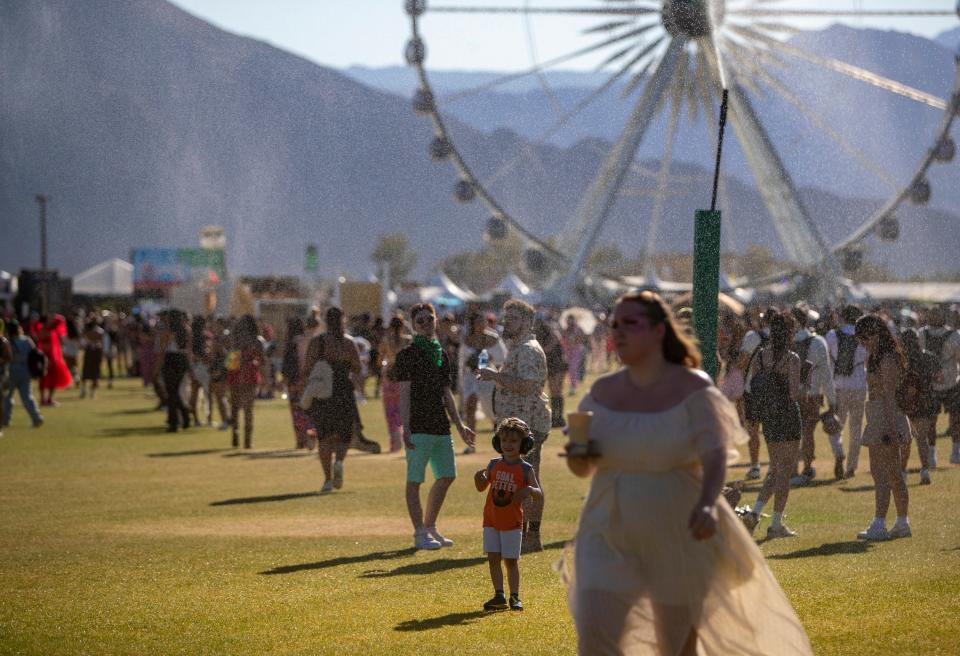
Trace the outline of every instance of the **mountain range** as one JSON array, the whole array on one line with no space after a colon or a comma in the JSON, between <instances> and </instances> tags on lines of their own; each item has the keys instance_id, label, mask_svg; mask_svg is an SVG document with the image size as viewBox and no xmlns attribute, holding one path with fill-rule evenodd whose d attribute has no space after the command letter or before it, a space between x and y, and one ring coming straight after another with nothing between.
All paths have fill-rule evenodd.
<instances>
[{"instance_id":1,"label":"mountain range","mask_svg":"<svg viewBox=\"0 0 960 656\"><path fill-rule=\"evenodd\" d=\"M430 123L410 110L409 100L393 90L378 89L255 40L226 33L161 0L7 0L0 5L0 205L4 238L0 240L0 268L37 267L40 254L35 193L49 194L50 265L70 275L111 256L125 257L132 247L195 245L202 225L224 225L228 238L228 269L249 274L301 272L305 245L317 243L321 274L362 276L371 270L369 255L380 233L406 232L420 257L423 276L442 257L479 246L487 215L480 204L458 205L452 197L455 174L447 163L432 163L425 149L432 135ZM597 170L610 135L598 132L570 142L533 145L533 157L494 189L499 201L537 235L556 235ZM904 275L958 268L954 254L959 231L955 206L943 208L951 186L938 176L957 176L956 164L936 170L933 206L902 211L903 237L895 246L876 246L874 257ZM705 131L701 139L685 138L673 173L685 182L670 186L658 248L689 251L693 211L709 202L710 157ZM516 114L512 124L490 126L467 114L449 117L451 132L481 179L491 176L510 155L528 145L523 126L532 120ZM830 240L845 234L886 198L858 185L835 189L813 174L799 176L804 200ZM728 245L740 251L752 241L780 249L751 179L730 174L727 178L725 224ZM652 205L652 179L638 175L618 203L601 240L619 244L628 256L640 251ZM889 47L893 59L939 58L946 50L930 41L910 38ZM940 61L911 82L933 93L945 93ZM858 102L845 111L862 117L867 138L853 137L868 149L879 122ZM919 146L897 127L892 142L906 151ZM657 169L655 142L653 151L643 150L641 168ZM858 38L883 40L890 33L850 30ZM506 102L512 94L494 94L479 104ZM789 142L791 160L809 144ZM732 144L728 166L737 169L737 148ZM863 103L875 102L865 91Z\"/></svg>"}]
</instances>

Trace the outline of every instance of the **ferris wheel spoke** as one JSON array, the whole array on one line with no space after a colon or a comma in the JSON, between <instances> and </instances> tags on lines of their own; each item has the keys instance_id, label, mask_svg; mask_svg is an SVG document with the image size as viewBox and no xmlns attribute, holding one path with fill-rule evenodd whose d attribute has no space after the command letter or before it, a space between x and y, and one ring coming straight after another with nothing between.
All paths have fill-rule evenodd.
<instances>
[{"instance_id":1,"label":"ferris wheel spoke","mask_svg":"<svg viewBox=\"0 0 960 656\"><path fill-rule=\"evenodd\" d=\"M849 77L943 111L947 109L947 101L927 93L872 72L868 70L836 59L824 57L778 40L746 27L737 25L730 25L729 29L752 39L762 42L773 49L820 66Z\"/></svg>"},{"instance_id":2,"label":"ferris wheel spoke","mask_svg":"<svg viewBox=\"0 0 960 656\"><path fill-rule=\"evenodd\" d=\"M866 170L874 175L894 190L898 190L898 184L889 174L875 164L874 160L842 135L825 119L815 112L795 94L778 78L762 67L756 64L755 52L739 46L728 46L728 51L735 60L742 66L752 68L755 74L762 82L790 104L804 116Z\"/></svg>"},{"instance_id":3,"label":"ferris wheel spoke","mask_svg":"<svg viewBox=\"0 0 960 656\"><path fill-rule=\"evenodd\" d=\"M640 35L660 24L658 23L650 23L638 27L625 33L611 37L577 50L558 56L519 72L506 74L483 84L448 95L440 99L444 103L450 103L463 100L507 83L528 77L537 75L556 66L587 55L611 45Z\"/></svg>"},{"instance_id":4,"label":"ferris wheel spoke","mask_svg":"<svg viewBox=\"0 0 960 656\"><path fill-rule=\"evenodd\" d=\"M429 8L430 13L464 14L536 14L559 15L597 15L620 16L637 16L655 14L660 14L660 7L649 5L626 7L561 7L497 6L438 6Z\"/></svg>"},{"instance_id":5,"label":"ferris wheel spoke","mask_svg":"<svg viewBox=\"0 0 960 656\"><path fill-rule=\"evenodd\" d=\"M657 191L655 195L654 205L647 231L646 239L640 259L645 268L651 253L654 251L665 202L674 151L676 136L682 108L677 97L675 96L673 109L670 115L665 144L665 148L657 178Z\"/></svg>"},{"instance_id":6,"label":"ferris wheel spoke","mask_svg":"<svg viewBox=\"0 0 960 656\"><path fill-rule=\"evenodd\" d=\"M662 59L651 59L639 70L634 74L622 92L622 97L627 97L642 83L648 72L652 69L655 64L658 65ZM645 56L649 54L665 40L667 36L662 36L654 41L646 45L641 52L641 55Z\"/></svg>"},{"instance_id":7,"label":"ferris wheel spoke","mask_svg":"<svg viewBox=\"0 0 960 656\"><path fill-rule=\"evenodd\" d=\"M615 201L619 189L636 156L636 152L655 116L660 97L667 91L672 73L680 54L684 50L686 41L682 38L674 38L670 42L627 121L616 144L608 154L596 178L590 185L576 211L560 236L559 250L571 255L572 264L560 278L556 280L547 295L561 302L568 301L575 287L580 272L595 243Z\"/></svg>"},{"instance_id":8,"label":"ferris wheel spoke","mask_svg":"<svg viewBox=\"0 0 960 656\"><path fill-rule=\"evenodd\" d=\"M822 10L781 8L783 9L765 8L745 8L739 10L731 11L730 15L756 18L761 17L848 17L853 18L876 17L930 17L953 16L955 12L950 10L909 8L905 9L861 10Z\"/></svg>"}]
</instances>

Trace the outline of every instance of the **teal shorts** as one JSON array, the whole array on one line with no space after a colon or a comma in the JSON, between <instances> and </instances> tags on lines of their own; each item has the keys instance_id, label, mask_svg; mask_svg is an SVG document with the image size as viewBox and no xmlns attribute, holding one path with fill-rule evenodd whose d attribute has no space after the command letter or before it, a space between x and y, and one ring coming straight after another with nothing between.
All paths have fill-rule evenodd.
<instances>
[{"instance_id":1,"label":"teal shorts","mask_svg":"<svg viewBox=\"0 0 960 656\"><path fill-rule=\"evenodd\" d=\"M406 449L407 471L407 482L423 483L425 479L425 473L428 462L430 465L435 479L446 478L457 478L452 435L412 434L410 438L415 447L414 449Z\"/></svg>"}]
</instances>

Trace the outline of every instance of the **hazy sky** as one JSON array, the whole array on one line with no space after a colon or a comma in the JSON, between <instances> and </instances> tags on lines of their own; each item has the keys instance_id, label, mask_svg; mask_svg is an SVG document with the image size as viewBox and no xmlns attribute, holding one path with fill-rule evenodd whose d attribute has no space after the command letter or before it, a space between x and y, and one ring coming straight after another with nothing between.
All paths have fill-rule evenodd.
<instances>
[{"instance_id":1,"label":"hazy sky","mask_svg":"<svg viewBox=\"0 0 960 656\"><path fill-rule=\"evenodd\" d=\"M409 34L409 22L403 10L403 0L172 0L174 4L226 30L259 39L322 64L339 68L355 65L375 67L403 64L402 51ZM506 70L525 68L532 61L524 18L516 15L484 16L427 14L421 27L428 47L428 67L436 69L483 69ZM578 16L541 16L530 20L537 62L563 54L590 42L581 33L582 29L610 19ZM787 8L884 10L889 9L954 9L955 0L783 0L774 6ZM841 20L853 26L866 26L914 32L930 37L960 24L955 16L928 18L878 18L818 19L802 23L791 21L802 27L822 27L834 20ZM433 5L554 6L601 7L603 0L432 0ZM585 59L565 64L564 68L590 68L596 61Z\"/></svg>"}]
</instances>

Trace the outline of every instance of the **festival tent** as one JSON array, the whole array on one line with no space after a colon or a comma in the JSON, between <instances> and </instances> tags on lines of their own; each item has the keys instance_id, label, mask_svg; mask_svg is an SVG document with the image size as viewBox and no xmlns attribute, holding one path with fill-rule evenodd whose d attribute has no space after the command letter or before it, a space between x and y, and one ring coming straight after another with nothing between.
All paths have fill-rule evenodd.
<instances>
[{"instance_id":1,"label":"festival tent","mask_svg":"<svg viewBox=\"0 0 960 656\"><path fill-rule=\"evenodd\" d=\"M466 303L477 300L477 296L472 292L459 287L442 272L437 272L425 287L420 288L419 295L421 301L448 308L460 307Z\"/></svg>"},{"instance_id":2,"label":"festival tent","mask_svg":"<svg viewBox=\"0 0 960 656\"><path fill-rule=\"evenodd\" d=\"M114 258L102 262L74 276L73 281L73 293L81 295L110 297L129 296L133 295L133 265L118 258Z\"/></svg>"},{"instance_id":3,"label":"festival tent","mask_svg":"<svg viewBox=\"0 0 960 656\"><path fill-rule=\"evenodd\" d=\"M510 297L520 299L535 305L540 302L541 298L539 293L530 289L519 277L514 274L508 274L495 288L495 293L509 294Z\"/></svg>"},{"instance_id":4,"label":"festival tent","mask_svg":"<svg viewBox=\"0 0 960 656\"><path fill-rule=\"evenodd\" d=\"M859 297L864 300L885 301L901 301L921 303L955 303L960 302L960 283L952 282L864 282L854 286L851 291L855 297Z\"/></svg>"}]
</instances>

